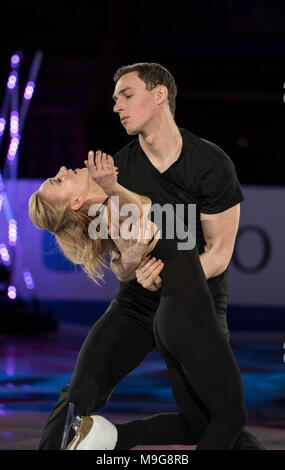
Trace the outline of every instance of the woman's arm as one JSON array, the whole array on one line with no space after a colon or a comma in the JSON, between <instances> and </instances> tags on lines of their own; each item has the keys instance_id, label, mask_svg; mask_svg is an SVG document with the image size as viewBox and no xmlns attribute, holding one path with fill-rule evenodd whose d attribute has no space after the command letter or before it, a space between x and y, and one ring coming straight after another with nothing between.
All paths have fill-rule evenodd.
<instances>
[{"instance_id":1,"label":"woman's arm","mask_svg":"<svg viewBox=\"0 0 285 470\"><path fill-rule=\"evenodd\" d=\"M133 262L129 263L128 264L124 263L124 259L120 253L114 251L110 251L110 267L113 272L117 278L119 280L125 282L136 278L136 274L137 262Z\"/></svg>"},{"instance_id":2,"label":"woman's arm","mask_svg":"<svg viewBox=\"0 0 285 470\"><path fill-rule=\"evenodd\" d=\"M121 255L115 259L111 257L111 268L119 280L129 280L136 277L135 270L140 263L147 250L149 239L152 235L153 226L147 218L147 213L150 209L151 201L148 197L139 195L128 190L117 182L117 176L112 157L97 150L95 161L93 152L88 152L88 161L85 162L91 177L103 190L111 199L111 203L108 209L110 215L109 220L109 233L113 241L116 245ZM129 237L122 237L121 226L122 221L127 218L128 214L123 216L117 213L125 204L132 204L136 206L137 211L132 219L132 228L134 230ZM115 195L119 204L119 209L111 197Z\"/></svg>"},{"instance_id":3,"label":"woman's arm","mask_svg":"<svg viewBox=\"0 0 285 470\"><path fill-rule=\"evenodd\" d=\"M143 205L147 204L151 205L151 201L148 197L139 195L129 190L118 183L113 158L109 155L105 154L98 150L94 159L94 152L90 151L88 154L88 159L85 163L89 171L91 177L103 190L109 197L118 196L119 208L120 208L126 204L132 204L137 207L140 216L143 216ZM126 218L126 216L120 217L120 221Z\"/></svg>"}]
</instances>

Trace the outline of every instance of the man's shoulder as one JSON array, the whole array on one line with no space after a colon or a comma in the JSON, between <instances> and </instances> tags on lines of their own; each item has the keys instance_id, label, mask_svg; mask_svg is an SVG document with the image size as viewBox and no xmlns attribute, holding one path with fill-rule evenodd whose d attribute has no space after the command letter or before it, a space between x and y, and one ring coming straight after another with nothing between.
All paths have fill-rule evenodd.
<instances>
[{"instance_id":1,"label":"man's shoulder","mask_svg":"<svg viewBox=\"0 0 285 470\"><path fill-rule=\"evenodd\" d=\"M183 133L183 137L185 148L189 151L189 155L191 154L194 159L196 158L202 165L215 165L224 164L232 162L230 158L223 149L216 144L189 131L184 129L181 129Z\"/></svg>"}]
</instances>

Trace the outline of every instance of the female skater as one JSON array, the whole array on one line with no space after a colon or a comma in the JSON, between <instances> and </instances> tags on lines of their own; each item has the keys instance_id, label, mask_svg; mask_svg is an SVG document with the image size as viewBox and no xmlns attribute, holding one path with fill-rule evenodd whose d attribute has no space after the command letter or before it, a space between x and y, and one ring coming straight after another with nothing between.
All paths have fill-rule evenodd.
<instances>
[{"instance_id":1,"label":"female skater","mask_svg":"<svg viewBox=\"0 0 285 470\"><path fill-rule=\"evenodd\" d=\"M213 302L199 258L196 247L190 250L177 250L178 239L167 239L165 226L160 227L160 239L155 238L157 227L151 222L149 240L143 239L138 246L136 257L138 264L150 253L164 262L160 302L154 318L154 333L157 346L166 362L175 400L183 411L188 429L193 429L194 444L198 442L197 450L231 449L246 421L246 412L243 399L243 388L239 370L232 351L217 322ZM55 234L65 254L71 261L83 265L88 274L94 278L102 278L101 270L104 265L104 257L108 251L121 243L120 238L106 239L91 239L88 235L88 227L92 218L87 215L88 206L92 203L105 203L107 208L107 214L103 213L102 224L106 215L110 221L112 206L110 196L119 196L120 207L127 203L137 204L141 220L143 220L142 204L149 200L127 190L117 183L116 173L112 158L97 152L95 167L94 156L88 154L88 172L81 170L76 173L67 171L56 179L46 181L30 200L30 216L36 226L50 230ZM84 442L92 435L92 428L96 428L96 419L81 419L76 440L69 447L84 448ZM198 420L192 411L187 411L187 401L194 392L204 411L205 420ZM76 383L76 376L73 380L73 390L77 391L70 395L70 402L75 403L75 415L84 415L76 406L77 399L86 387L86 383ZM120 426L111 425L113 430L113 441L108 448L118 448L116 443L120 441ZM93 377L85 373L85 382L92 384ZM79 356L80 368L88 370L88 365L81 362ZM86 438L79 442L80 437L86 434ZM174 383L179 384L177 388L172 387Z\"/></svg>"}]
</instances>

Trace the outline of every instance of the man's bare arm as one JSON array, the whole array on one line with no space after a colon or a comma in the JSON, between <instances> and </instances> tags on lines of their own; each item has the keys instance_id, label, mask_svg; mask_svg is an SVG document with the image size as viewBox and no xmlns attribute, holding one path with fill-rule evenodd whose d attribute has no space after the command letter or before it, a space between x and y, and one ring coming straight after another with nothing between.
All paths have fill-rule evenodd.
<instances>
[{"instance_id":1,"label":"man's bare arm","mask_svg":"<svg viewBox=\"0 0 285 470\"><path fill-rule=\"evenodd\" d=\"M229 264L232 256L239 223L240 211L240 204L238 204L233 207L223 212L216 214L207 214L201 213L201 220L203 235L206 243L205 252L200 254L200 259L206 278L207 279L218 275L225 271Z\"/></svg>"}]
</instances>

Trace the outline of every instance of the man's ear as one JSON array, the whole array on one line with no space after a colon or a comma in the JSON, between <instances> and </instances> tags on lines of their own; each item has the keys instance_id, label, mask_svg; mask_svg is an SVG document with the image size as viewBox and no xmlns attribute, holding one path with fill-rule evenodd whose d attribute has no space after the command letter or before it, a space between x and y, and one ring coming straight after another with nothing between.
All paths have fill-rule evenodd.
<instances>
[{"instance_id":1,"label":"man's ear","mask_svg":"<svg viewBox=\"0 0 285 470\"><path fill-rule=\"evenodd\" d=\"M164 85L158 85L156 88L156 100L158 104L162 104L164 102L168 99L168 90L166 86Z\"/></svg>"},{"instance_id":2,"label":"man's ear","mask_svg":"<svg viewBox=\"0 0 285 470\"><path fill-rule=\"evenodd\" d=\"M83 196L71 196L73 197L69 200L69 204L72 210L79 210L82 206L84 201L82 197Z\"/></svg>"}]
</instances>

